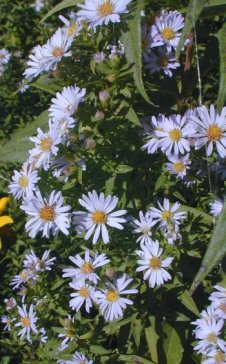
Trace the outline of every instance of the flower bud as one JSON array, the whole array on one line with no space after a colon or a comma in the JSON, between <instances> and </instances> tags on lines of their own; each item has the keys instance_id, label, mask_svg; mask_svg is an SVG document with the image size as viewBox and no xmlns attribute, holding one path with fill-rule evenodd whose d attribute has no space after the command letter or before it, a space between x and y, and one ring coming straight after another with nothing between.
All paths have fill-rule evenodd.
<instances>
[{"instance_id":1,"label":"flower bud","mask_svg":"<svg viewBox=\"0 0 226 364\"><path fill-rule=\"evenodd\" d=\"M103 108L106 108L109 104L110 99L110 95L108 91L107 90L103 90L99 92L99 96L100 102Z\"/></svg>"},{"instance_id":2,"label":"flower bud","mask_svg":"<svg viewBox=\"0 0 226 364\"><path fill-rule=\"evenodd\" d=\"M105 113L104 115L103 111L99 110L98 109L95 115L95 118L100 121L104 119L105 117Z\"/></svg>"}]
</instances>

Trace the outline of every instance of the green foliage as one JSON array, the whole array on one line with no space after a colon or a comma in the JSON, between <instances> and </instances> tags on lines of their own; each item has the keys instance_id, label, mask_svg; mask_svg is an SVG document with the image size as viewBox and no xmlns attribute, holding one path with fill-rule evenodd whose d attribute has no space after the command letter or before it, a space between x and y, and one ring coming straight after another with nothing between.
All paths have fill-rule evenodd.
<instances>
[{"instance_id":1,"label":"green foliage","mask_svg":"<svg viewBox=\"0 0 226 364\"><path fill-rule=\"evenodd\" d=\"M226 82L226 24L225 22L222 28L218 33L217 36L219 43L220 63L220 79L218 95L217 103L218 109L220 112L226 101L226 86L225 88Z\"/></svg>"},{"instance_id":2,"label":"green foliage","mask_svg":"<svg viewBox=\"0 0 226 364\"><path fill-rule=\"evenodd\" d=\"M191 57L188 69L184 71L183 67L187 60L188 48L181 52L184 41L196 22L201 73L203 84L203 99L206 104L214 103L218 88L218 58L216 33L219 41L221 69L218 108L222 107L225 99L223 86L225 75L224 46L223 1L185 1L181 0L133 1L128 5L129 13L123 15L121 23L97 28L95 33L84 27L71 46L72 56L62 58L54 72L45 73L31 82L31 88L27 95L19 95L14 88L25 67L23 59L27 58L33 46L45 43L59 24L57 17L60 13L67 16L69 10L75 11L81 0L65 0L54 7L50 5L38 15L24 7L24 2L15 2L13 16L9 14L9 3L4 0L0 5L10 29L2 39L2 47L22 48L22 57L19 62L14 59L2 79L3 85L0 93L3 97L3 103L0 107L4 127L0 149L1 175L0 184L3 194L7 193L8 183L14 167L10 163L23 163L32 144L29 139L40 126L45 132L48 128L48 109L51 98L65 86L75 85L86 88L86 96L76 112L77 125L70 133L69 145L60 144L58 157L64 156L71 164L65 174L55 178L52 174L53 170L39 170L40 181L38 185L43 195L52 191L62 191L65 203L71 205L73 212L81 209L78 200L82 195L93 190L118 197L118 209L126 209L128 220L124 230L110 229L110 243L105 245L99 239L95 246L82 235L77 234L72 223L69 236L60 233L48 239L38 234L35 239L30 239L25 229L25 214L18 208L22 201L12 201L6 213L14 218L14 237L10 241L10 230L5 231L4 244L0 257L0 268L2 275L2 300L13 295L12 288L9 284L13 276L20 274L24 257L32 248L40 258L45 249L51 249L51 256L57 258L52 270L41 273L35 285L27 285L26 303L30 304L35 299L38 319L46 329L49 340L43 344L36 335L31 345L18 338L18 331L4 332L0 338L1 364L22 363L52 364L59 360L70 360L75 351L81 351L96 364L171 364L198 363L201 359L193 352L194 340L192 323L208 303L208 296L214 284L224 278L219 263L224 255L226 205L212 236L213 218L208 214L209 204L213 199L213 191L225 192L225 185L211 168L216 165L216 153L206 159L205 150L192 150L188 179L180 180L166 170L167 157L161 151L148 155L144 149L144 124L150 127L151 115L181 113L197 105L198 81L195 57ZM106 254L110 260L110 264L99 269L101 279L98 283L98 289L104 288L107 279L114 283L115 278L124 274L133 279L132 286L140 292L131 296L133 304L128 306L123 317L111 322L105 322L95 302L88 314L83 307L77 312L68 306L72 291L68 280L62 278L62 269L72 264L68 257L83 253L87 248L92 251ZM130 222L138 217L140 211L146 211L162 202L164 197L169 199L172 207L177 200L181 203L180 210L188 213L179 227L181 235L173 244L168 244L167 236L162 229L153 228L151 239L159 241L164 253L162 258L173 257L172 265L169 269L172 279L162 285L151 288L141 272L136 272L138 244ZM186 14L186 21L178 51L181 67L172 78L167 78L163 73L151 74L142 66L142 29L145 19L151 22L161 9L183 10ZM125 47L125 56L109 57L108 44L117 45L121 39ZM70 338L68 347L60 353L60 333ZM107 53L105 59L98 63L93 56L102 50ZM107 91L110 96L106 103L101 102L99 95L100 91ZM193 290L198 282L204 281L191 298L189 288L194 280ZM15 12L24 15L24 25L15 20ZM78 163L83 159L86 163L86 170L82 170ZM141 17L141 10L145 11L146 17ZM0 314L5 314L3 303ZM44 23L51 17L51 24ZM16 26L20 34L16 34Z\"/></svg>"}]
</instances>

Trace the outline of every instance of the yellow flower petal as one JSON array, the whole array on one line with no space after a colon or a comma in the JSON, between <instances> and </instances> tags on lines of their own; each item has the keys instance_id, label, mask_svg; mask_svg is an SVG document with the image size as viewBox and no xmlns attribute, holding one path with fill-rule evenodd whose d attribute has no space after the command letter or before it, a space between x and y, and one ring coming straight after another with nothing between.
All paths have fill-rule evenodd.
<instances>
[{"instance_id":1,"label":"yellow flower petal","mask_svg":"<svg viewBox=\"0 0 226 364\"><path fill-rule=\"evenodd\" d=\"M3 212L6 208L10 200L10 198L8 197L4 197L0 199L0 214L4 213Z\"/></svg>"},{"instance_id":2,"label":"yellow flower petal","mask_svg":"<svg viewBox=\"0 0 226 364\"><path fill-rule=\"evenodd\" d=\"M8 224L10 224L14 223L13 219L9 216L5 216L7 215L3 216L0 216L0 228Z\"/></svg>"}]
</instances>

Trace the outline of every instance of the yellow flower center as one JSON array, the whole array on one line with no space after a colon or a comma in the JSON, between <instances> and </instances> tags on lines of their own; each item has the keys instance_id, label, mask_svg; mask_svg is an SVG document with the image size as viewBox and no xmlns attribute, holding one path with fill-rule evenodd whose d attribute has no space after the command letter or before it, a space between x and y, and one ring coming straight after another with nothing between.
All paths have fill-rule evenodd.
<instances>
[{"instance_id":1,"label":"yellow flower center","mask_svg":"<svg viewBox=\"0 0 226 364\"><path fill-rule=\"evenodd\" d=\"M41 269L44 268L45 268L45 262L41 259L38 258L38 262Z\"/></svg>"},{"instance_id":2,"label":"yellow flower center","mask_svg":"<svg viewBox=\"0 0 226 364\"><path fill-rule=\"evenodd\" d=\"M224 302L220 304L219 308L225 313L226 313L226 302Z\"/></svg>"},{"instance_id":3,"label":"yellow flower center","mask_svg":"<svg viewBox=\"0 0 226 364\"><path fill-rule=\"evenodd\" d=\"M217 363L221 363L224 362L225 358L225 354L222 352L220 351L216 353L215 358L214 358Z\"/></svg>"},{"instance_id":4,"label":"yellow flower center","mask_svg":"<svg viewBox=\"0 0 226 364\"><path fill-rule=\"evenodd\" d=\"M29 180L27 176L22 176L20 177L19 178L18 183L21 188L26 188L28 186L29 182Z\"/></svg>"},{"instance_id":5,"label":"yellow flower center","mask_svg":"<svg viewBox=\"0 0 226 364\"><path fill-rule=\"evenodd\" d=\"M52 53L53 57L57 58L58 57L62 57L64 54L64 49L59 47L57 47L53 49Z\"/></svg>"},{"instance_id":6,"label":"yellow flower center","mask_svg":"<svg viewBox=\"0 0 226 364\"><path fill-rule=\"evenodd\" d=\"M41 209L40 208L39 215L42 220L50 221L53 221L55 217L55 211L53 207L49 206L46 206Z\"/></svg>"},{"instance_id":7,"label":"yellow flower center","mask_svg":"<svg viewBox=\"0 0 226 364\"><path fill-rule=\"evenodd\" d=\"M87 262L84 262L81 268L82 273L87 274L89 274L93 272L94 270L92 264Z\"/></svg>"},{"instance_id":8,"label":"yellow flower center","mask_svg":"<svg viewBox=\"0 0 226 364\"><path fill-rule=\"evenodd\" d=\"M168 220L172 219L173 215L172 211L168 210L164 210L163 212L162 210L162 219L164 220Z\"/></svg>"},{"instance_id":9,"label":"yellow flower center","mask_svg":"<svg viewBox=\"0 0 226 364\"><path fill-rule=\"evenodd\" d=\"M82 361L79 362L79 364L86 364L86 362L82 360Z\"/></svg>"},{"instance_id":10,"label":"yellow flower center","mask_svg":"<svg viewBox=\"0 0 226 364\"><path fill-rule=\"evenodd\" d=\"M157 63L161 68L162 66L162 68L167 66L169 62L167 58L165 57L159 57L157 61Z\"/></svg>"},{"instance_id":11,"label":"yellow flower center","mask_svg":"<svg viewBox=\"0 0 226 364\"><path fill-rule=\"evenodd\" d=\"M181 131L179 129L175 128L169 131L169 135L173 142L177 142L181 139L182 135Z\"/></svg>"},{"instance_id":12,"label":"yellow flower center","mask_svg":"<svg viewBox=\"0 0 226 364\"><path fill-rule=\"evenodd\" d=\"M160 259L156 256L154 256L150 259L149 264L149 266L153 269L159 269L161 267L161 263Z\"/></svg>"},{"instance_id":13,"label":"yellow flower center","mask_svg":"<svg viewBox=\"0 0 226 364\"><path fill-rule=\"evenodd\" d=\"M217 337L217 335L213 332L209 334L208 333L207 340L211 343L216 343Z\"/></svg>"},{"instance_id":14,"label":"yellow flower center","mask_svg":"<svg viewBox=\"0 0 226 364\"><path fill-rule=\"evenodd\" d=\"M174 167L175 171L179 173L184 171L185 169L185 164L184 166L183 162L179 161L174 163Z\"/></svg>"},{"instance_id":15,"label":"yellow flower center","mask_svg":"<svg viewBox=\"0 0 226 364\"><path fill-rule=\"evenodd\" d=\"M0 59L5 59L5 57L6 59L5 54L0 54Z\"/></svg>"},{"instance_id":16,"label":"yellow flower center","mask_svg":"<svg viewBox=\"0 0 226 364\"><path fill-rule=\"evenodd\" d=\"M163 38L163 39L167 40L171 40L175 38L175 33L172 28L168 27L167 27L163 29L161 33L161 34Z\"/></svg>"},{"instance_id":17,"label":"yellow flower center","mask_svg":"<svg viewBox=\"0 0 226 364\"><path fill-rule=\"evenodd\" d=\"M106 1L98 6L97 11L98 15L101 17L105 17L113 13L114 7L111 1L110 0L106 0Z\"/></svg>"},{"instance_id":18,"label":"yellow flower center","mask_svg":"<svg viewBox=\"0 0 226 364\"><path fill-rule=\"evenodd\" d=\"M106 297L107 301L112 302L114 302L118 300L119 296L119 292L115 290L110 290L106 293Z\"/></svg>"},{"instance_id":19,"label":"yellow flower center","mask_svg":"<svg viewBox=\"0 0 226 364\"><path fill-rule=\"evenodd\" d=\"M95 211L95 212L91 214L91 218L94 223L97 224L105 224L107 221L107 216L105 212L98 210Z\"/></svg>"},{"instance_id":20,"label":"yellow flower center","mask_svg":"<svg viewBox=\"0 0 226 364\"><path fill-rule=\"evenodd\" d=\"M207 130L207 135L208 139L212 141L216 141L220 139L222 136L222 129L217 126L216 124L212 124L212 126L211 124Z\"/></svg>"},{"instance_id":21,"label":"yellow flower center","mask_svg":"<svg viewBox=\"0 0 226 364\"><path fill-rule=\"evenodd\" d=\"M28 277L28 272L25 270L23 270L20 274L20 278L24 280L26 280Z\"/></svg>"},{"instance_id":22,"label":"yellow flower center","mask_svg":"<svg viewBox=\"0 0 226 364\"><path fill-rule=\"evenodd\" d=\"M49 137L42 139L40 143L40 148L41 148L43 152L47 152L51 151L52 143L53 143L51 138Z\"/></svg>"},{"instance_id":23,"label":"yellow flower center","mask_svg":"<svg viewBox=\"0 0 226 364\"><path fill-rule=\"evenodd\" d=\"M86 287L82 287L78 292L81 297L85 298L89 297L90 293L88 288Z\"/></svg>"},{"instance_id":24,"label":"yellow flower center","mask_svg":"<svg viewBox=\"0 0 226 364\"><path fill-rule=\"evenodd\" d=\"M25 327L29 327L30 325L30 321L29 317L22 317L21 320L22 325Z\"/></svg>"},{"instance_id":25,"label":"yellow flower center","mask_svg":"<svg viewBox=\"0 0 226 364\"><path fill-rule=\"evenodd\" d=\"M67 28L67 34L70 38L72 36L77 32L78 28L76 24L75 23L71 25Z\"/></svg>"}]
</instances>

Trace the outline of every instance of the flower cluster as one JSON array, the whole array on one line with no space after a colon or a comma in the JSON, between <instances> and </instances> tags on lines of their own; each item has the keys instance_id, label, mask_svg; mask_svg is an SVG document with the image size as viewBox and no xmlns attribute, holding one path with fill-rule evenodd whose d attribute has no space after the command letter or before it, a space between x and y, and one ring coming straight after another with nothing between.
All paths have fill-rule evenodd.
<instances>
[{"instance_id":1,"label":"flower cluster","mask_svg":"<svg viewBox=\"0 0 226 364\"><path fill-rule=\"evenodd\" d=\"M149 70L151 74L158 72L162 70L166 76L172 77L172 70L178 68L180 65L176 60L175 52L181 35L180 31L184 25L184 19L182 15L177 11L162 11L159 15L155 17L155 21L153 25L149 26L146 24L143 25L142 34L143 58L145 65L145 69Z\"/></svg>"},{"instance_id":2,"label":"flower cluster","mask_svg":"<svg viewBox=\"0 0 226 364\"><path fill-rule=\"evenodd\" d=\"M192 324L196 326L194 334L198 342L194 348L197 352L203 356L202 364L213 364L217 363L221 364L225 363L226 359L226 341L221 338L222 333L226 316L225 312L226 304L226 290L223 286L217 285L213 287L217 290L211 294L209 298L212 304L206 308L208 309L201 312L201 318L196 320Z\"/></svg>"},{"instance_id":3,"label":"flower cluster","mask_svg":"<svg viewBox=\"0 0 226 364\"><path fill-rule=\"evenodd\" d=\"M10 284L13 286L13 290L18 290L18 295L22 296L21 301L22 301L20 306L13 297L4 300L8 314L2 317L1 320L5 325L4 330L11 331L12 328L20 329L17 335L22 341L25 337L29 343L38 338L39 341L43 343L47 341L46 330L42 327L40 325L36 312L37 307L42 300L38 300L35 294L32 298L32 303L29 305L25 302L28 291L33 289L37 285L39 281L42 281L42 276L44 272L49 271L54 263L55 257L49 259L50 250L44 252L41 258L38 257L32 249L31 253L25 255L23 262L23 269L21 273L13 278Z\"/></svg>"},{"instance_id":4,"label":"flower cluster","mask_svg":"<svg viewBox=\"0 0 226 364\"><path fill-rule=\"evenodd\" d=\"M137 289L124 289L132 282L132 278L127 279L126 275L116 278L114 283L106 280L102 274L101 278L97 273L97 269L109 263L110 261L103 252L100 256L97 252L93 253L89 250L86 249L84 259L78 254L75 256L68 257L75 266L63 269L63 277L68 277L72 278L72 282L68 285L75 291L71 295L72 298L69 303L70 307L77 312L78 312L84 304L86 312L90 313L90 310L94 304L98 306L102 315L104 316L105 320L110 321L117 319L123 316L123 309L125 309L127 305L131 305L133 301L121 297L121 295L128 294L134 294L138 292ZM102 288L104 283L105 281L104 288Z\"/></svg>"},{"instance_id":5,"label":"flower cluster","mask_svg":"<svg viewBox=\"0 0 226 364\"><path fill-rule=\"evenodd\" d=\"M151 125L144 124L144 130L146 137L146 142L143 147L150 154L156 153L159 149L168 157L168 163L166 163L166 167L169 172L175 175L180 179L184 179L191 164L190 157L190 151L193 146L196 150L205 146L207 156L210 156L216 149L216 153L222 158L226 156L226 107L223 107L220 114L216 111L215 107L211 104L209 112L206 106L197 107L195 110L189 110L182 116L178 114L174 114L167 117L161 114L156 118L154 115L151 119Z\"/></svg>"}]
</instances>

